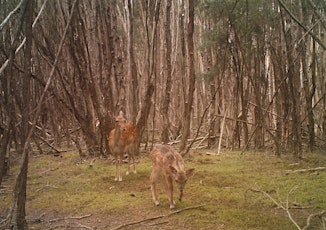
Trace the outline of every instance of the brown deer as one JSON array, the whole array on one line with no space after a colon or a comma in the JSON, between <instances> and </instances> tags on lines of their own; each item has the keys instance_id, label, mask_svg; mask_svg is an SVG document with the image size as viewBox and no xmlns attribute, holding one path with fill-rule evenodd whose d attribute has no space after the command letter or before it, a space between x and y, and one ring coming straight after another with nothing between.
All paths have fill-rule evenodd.
<instances>
[{"instance_id":1,"label":"brown deer","mask_svg":"<svg viewBox=\"0 0 326 230\"><path fill-rule=\"evenodd\" d=\"M188 179L193 173L195 169L194 168L185 170L185 165L182 156L171 147L167 145L156 145L151 152L150 155L152 162L152 170L150 178L152 195L153 200L156 206L160 205L159 204L156 188L156 183L158 179L160 173L162 170L167 187L167 191L169 198L170 205L170 209L175 208L175 202L173 199L173 179L177 183L180 193L179 197L179 201L182 201L183 192L186 183Z\"/></svg>"},{"instance_id":2,"label":"brown deer","mask_svg":"<svg viewBox=\"0 0 326 230\"><path fill-rule=\"evenodd\" d=\"M115 117L115 127L110 133L108 139L109 143L109 147L115 159L116 170L115 181L122 181L121 170L121 166L125 152L128 154L128 164L127 175L129 174L130 168L130 163L131 159L134 169L134 173L136 173L135 154L137 150L137 142L138 134L136 126L131 123L127 122L122 111L120 111L119 115Z\"/></svg>"}]
</instances>

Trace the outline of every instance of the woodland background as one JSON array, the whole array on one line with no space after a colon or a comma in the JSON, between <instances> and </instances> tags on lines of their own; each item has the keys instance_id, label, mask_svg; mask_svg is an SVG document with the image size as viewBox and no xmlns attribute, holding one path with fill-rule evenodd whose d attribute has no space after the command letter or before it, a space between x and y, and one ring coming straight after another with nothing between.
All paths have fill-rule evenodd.
<instances>
[{"instance_id":1,"label":"woodland background","mask_svg":"<svg viewBox=\"0 0 326 230\"><path fill-rule=\"evenodd\" d=\"M0 0L0 94L0 185L12 157L21 156L21 163L14 194L15 200L11 210L18 227L24 225L24 213L29 152L34 149L42 153L45 146L51 148L54 153L60 152L60 146L73 146L77 148L81 157L96 157L110 154L107 145L107 135L114 126L114 117L121 110L125 111L128 120L136 124L140 132L142 149L150 149L154 142L178 143L179 150L185 155L191 147L239 149L272 150L278 156L289 152L297 158L302 158L303 153L326 147L326 59L325 55L326 43L326 2L317 0L176 0L103 1L99 0L68 1L42 0Z\"/></svg>"}]
</instances>

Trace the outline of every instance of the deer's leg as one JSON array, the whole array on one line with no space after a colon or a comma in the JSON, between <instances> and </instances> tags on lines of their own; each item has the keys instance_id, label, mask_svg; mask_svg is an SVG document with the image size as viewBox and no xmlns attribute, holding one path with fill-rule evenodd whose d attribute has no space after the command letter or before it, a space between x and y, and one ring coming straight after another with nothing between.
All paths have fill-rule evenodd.
<instances>
[{"instance_id":1,"label":"deer's leg","mask_svg":"<svg viewBox=\"0 0 326 230\"><path fill-rule=\"evenodd\" d=\"M114 154L115 160L116 171L115 176L115 181L118 181L118 177L119 175L118 170L119 170L118 166L119 164L118 153L116 153Z\"/></svg>"},{"instance_id":2,"label":"deer's leg","mask_svg":"<svg viewBox=\"0 0 326 230\"><path fill-rule=\"evenodd\" d=\"M123 152L120 153L119 168L119 176L118 181L122 181L121 170L123 158Z\"/></svg>"},{"instance_id":3,"label":"deer's leg","mask_svg":"<svg viewBox=\"0 0 326 230\"><path fill-rule=\"evenodd\" d=\"M128 150L126 151L128 158L127 170L126 175L129 175L130 171L130 165L131 159L129 158L131 158L130 154L131 156L130 151L131 150Z\"/></svg>"},{"instance_id":4,"label":"deer's leg","mask_svg":"<svg viewBox=\"0 0 326 230\"><path fill-rule=\"evenodd\" d=\"M137 173L135 159L135 149L136 151L135 145L132 149L132 152L130 153L132 160L134 170L134 174L136 174Z\"/></svg>"},{"instance_id":5,"label":"deer's leg","mask_svg":"<svg viewBox=\"0 0 326 230\"><path fill-rule=\"evenodd\" d=\"M173 184L172 177L170 176L166 176L167 191L170 203L170 209L173 209L175 206L175 201L173 199Z\"/></svg>"},{"instance_id":6,"label":"deer's leg","mask_svg":"<svg viewBox=\"0 0 326 230\"><path fill-rule=\"evenodd\" d=\"M155 205L157 206L159 205L159 201L157 197L156 180L157 182L158 173L158 169L157 169L154 167L153 167L150 178L151 186L152 198Z\"/></svg>"}]
</instances>

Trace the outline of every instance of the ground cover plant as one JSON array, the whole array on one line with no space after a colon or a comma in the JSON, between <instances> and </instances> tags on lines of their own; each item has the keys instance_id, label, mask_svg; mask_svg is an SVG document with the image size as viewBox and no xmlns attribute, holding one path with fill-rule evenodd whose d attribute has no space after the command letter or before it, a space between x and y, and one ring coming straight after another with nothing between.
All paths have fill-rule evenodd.
<instances>
[{"instance_id":1,"label":"ground cover plant","mask_svg":"<svg viewBox=\"0 0 326 230\"><path fill-rule=\"evenodd\" d=\"M309 229L325 229L325 216L322 212L326 209L326 197L325 193L326 183L326 156L325 152L313 153L306 154L303 160L294 159L286 155L281 158L275 157L272 153L250 152L227 152L214 156L215 150L199 150L191 152L189 156L185 158L187 168L196 168L195 173L188 181L185 190L184 199L180 203L176 198L176 209L169 210L169 202L162 183L158 184L159 195L161 203L157 208L152 202L149 179L151 168L151 163L147 153L142 155L137 159L138 165L137 169L138 173L125 176L122 182L114 182L115 167L110 158L106 159L81 159L76 151L66 152L57 157L50 155L32 155L30 161L28 179L27 204L27 221L30 229L232 229L293 229L304 228L307 224L307 219L310 215ZM5 218L12 196L9 192L14 183L15 167L11 171L12 176L7 177L0 193L0 221ZM123 165L124 172L127 165ZM303 169L307 171L298 171Z\"/></svg>"}]
</instances>

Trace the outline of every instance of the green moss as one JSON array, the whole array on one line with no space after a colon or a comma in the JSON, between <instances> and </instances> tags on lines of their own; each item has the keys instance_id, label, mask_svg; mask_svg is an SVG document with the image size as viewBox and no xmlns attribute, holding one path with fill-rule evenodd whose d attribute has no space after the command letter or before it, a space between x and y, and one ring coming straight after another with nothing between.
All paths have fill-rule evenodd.
<instances>
[{"instance_id":1,"label":"green moss","mask_svg":"<svg viewBox=\"0 0 326 230\"><path fill-rule=\"evenodd\" d=\"M206 150L199 154L192 153L193 157L185 159L187 168L196 167L195 173L189 180L185 189L183 202L176 201L177 210L202 204L207 204L200 208L184 211L166 218L166 222L175 228L186 229L296 229L289 219L285 211L276 206L267 196L261 193L253 192L253 189L259 189L266 192L278 202L284 205L288 199L293 217L303 227L307 217L321 209L326 209L326 199L324 192L326 185L326 172L285 174L289 170L326 166L326 154L308 154L304 160L299 161L288 156L279 159L268 153L248 152L242 155L238 152L228 152L217 156L205 155ZM151 168L151 163L148 157L141 158L137 168L138 174L123 175L123 182L114 182L115 166L108 160L99 158L91 168L89 164L90 160L83 160L74 152L63 154L61 158L48 155L42 155L31 159L29 166L27 200L27 213L33 213L37 216L44 212L49 214L48 219L57 217L78 215L88 213L94 215L94 222L92 226L108 226L113 227L119 224L150 217L170 213L168 199L164 189L163 182L159 183L159 195L161 202L161 206L157 207L152 203L149 179ZM0 207L9 207L11 200L11 193L0 194ZM37 229L49 227L46 222L35 227ZM12 189L14 177L8 183L8 188ZM128 168L123 164L123 174ZM102 218L100 223L96 218ZM299 207L305 209L293 209Z\"/></svg>"}]
</instances>

